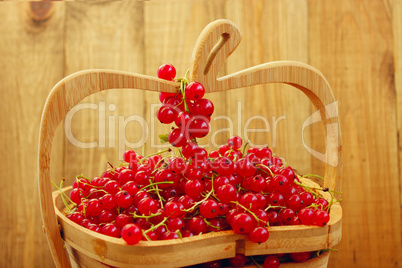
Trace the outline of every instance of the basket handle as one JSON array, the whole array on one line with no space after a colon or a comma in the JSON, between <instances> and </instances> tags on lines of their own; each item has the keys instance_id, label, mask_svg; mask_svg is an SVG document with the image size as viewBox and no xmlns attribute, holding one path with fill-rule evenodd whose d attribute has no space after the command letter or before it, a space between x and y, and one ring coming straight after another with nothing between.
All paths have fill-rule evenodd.
<instances>
[{"instance_id":1,"label":"basket handle","mask_svg":"<svg viewBox=\"0 0 402 268\"><path fill-rule=\"evenodd\" d=\"M39 139L39 189L40 201L43 224L43 229L47 237L49 245L56 267L69 267L69 262L65 252L54 208L50 178L50 160L53 140L55 131L57 127L67 114L69 110L79 103L84 98L94 93L109 89L116 89L131 88L162 92L176 92L181 83L172 82L149 76L128 73L116 71L102 70L87 70L72 74L63 79L53 88L48 97L42 114Z\"/></svg>"},{"instance_id":2,"label":"basket handle","mask_svg":"<svg viewBox=\"0 0 402 268\"><path fill-rule=\"evenodd\" d=\"M322 123L326 150L324 154L312 151L312 154L317 157L325 163L324 187L337 190L341 189L341 171L342 157L341 134L338 122L338 109L336 101L332 91L327 81L321 72L309 65L294 61L284 61L272 62L259 65L222 77L218 78L218 72L232 52L236 49L241 40L241 34L239 29L231 21L222 19L210 23L201 33L196 43L193 53L192 65L190 69L190 80L199 82L204 85L206 92L216 92L262 84L275 83L283 83L291 85L302 91L310 100L319 112L321 121Z\"/></svg>"},{"instance_id":3,"label":"basket handle","mask_svg":"<svg viewBox=\"0 0 402 268\"><path fill-rule=\"evenodd\" d=\"M207 26L201 34L194 49L193 58L193 63L190 69L190 80L201 82L208 92L214 92L267 83L284 83L292 85L304 92L320 112L326 137L325 168L325 180L324 185L333 188L340 188L340 175L337 171L337 166L332 164L337 163L340 167L341 159L340 130L333 124L332 113L325 107L329 104L333 103L335 99L329 86L323 75L317 70L308 65L295 62L274 62L253 67L221 78L217 78L218 72L229 55L233 52L240 42L241 38L240 32L232 22L225 20L218 20ZM109 70L87 70L72 74L61 80L51 91L45 104L41 120L39 142L39 192L43 226L56 267L69 267L69 262L65 251L57 222L51 191L50 178L50 161L53 138L56 128L69 111L84 98L94 93L109 89L138 89L162 92L176 92L181 83L167 81L149 76Z\"/></svg>"}]
</instances>

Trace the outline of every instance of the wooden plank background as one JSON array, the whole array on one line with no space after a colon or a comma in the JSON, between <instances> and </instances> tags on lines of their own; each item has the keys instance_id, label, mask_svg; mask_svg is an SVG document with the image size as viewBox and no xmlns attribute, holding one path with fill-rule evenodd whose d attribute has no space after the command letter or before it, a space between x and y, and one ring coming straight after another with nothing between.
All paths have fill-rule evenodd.
<instances>
[{"instance_id":1,"label":"wooden plank background","mask_svg":"<svg viewBox=\"0 0 402 268\"><path fill-rule=\"evenodd\" d=\"M0 144L3 155L0 162L0 255L0 267L54 267L42 230L37 189L37 147L39 123L42 109L50 89L63 77L77 71L90 68L106 68L155 75L159 65L169 62L175 65L179 76L183 76L189 66L193 46L201 30L211 21L221 18L231 19L240 29L244 37L237 50L229 59L221 75L230 73L261 63L278 60L298 60L313 65L326 76L339 103L339 121L342 128L344 158L343 167L343 239L338 248L339 252L331 254L330 267L398 267L402 266L401 223L402 142L399 132L402 122L402 1L382 0L351 1L289 0L278 1L248 0L233 0L177 1L31 2L14 3L0 2L0 90L4 100L0 108ZM141 153L141 138L147 137L146 152L157 150L150 145L153 137L157 144L157 135L169 129L154 122L155 105L158 101L157 93L115 90L97 94L82 101L82 105L95 104L96 110L87 109L77 112L72 121L71 132L76 139L83 142L98 141L98 147L90 149L81 149L71 144L66 133L70 126L59 127L52 152L52 179L57 181L64 176L70 183L76 175L82 173L88 176L98 175L108 161L119 164L119 142L126 140ZM209 96L216 104L216 111L212 121L214 137L202 140L204 144L223 144L229 132L243 135L242 128L251 118L250 128L266 128L265 122L255 116L264 116L269 124L269 133L250 133L249 137L255 145L269 144L281 156L303 173L312 172L323 174L323 164L308 153L303 145L301 137L302 124L314 111L306 96L289 86L269 85L218 93ZM323 150L319 129L314 126L303 131L306 144L317 150ZM143 128L139 122L127 122L131 115L142 115L148 125ZM233 120L232 125L224 118L225 114Z\"/></svg>"}]
</instances>

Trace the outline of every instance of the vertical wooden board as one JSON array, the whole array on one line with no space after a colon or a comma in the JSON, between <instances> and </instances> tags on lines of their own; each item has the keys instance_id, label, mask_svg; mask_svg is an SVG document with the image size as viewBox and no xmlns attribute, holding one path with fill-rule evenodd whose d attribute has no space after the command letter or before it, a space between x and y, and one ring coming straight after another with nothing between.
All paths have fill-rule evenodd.
<instances>
[{"instance_id":1,"label":"vertical wooden board","mask_svg":"<svg viewBox=\"0 0 402 268\"><path fill-rule=\"evenodd\" d=\"M402 174L401 170L402 166L402 137L400 134L402 130L402 19L402 1L394 1L392 6L393 12L392 21L394 41L394 50L395 72L395 85L396 91L397 109L398 131L398 138L399 172L399 187L400 205L402 208L402 195L401 191L402 179ZM399 262L402 263L402 254L400 251L399 256ZM401 223L402 221L402 213L400 213Z\"/></svg>"},{"instance_id":2,"label":"vertical wooden board","mask_svg":"<svg viewBox=\"0 0 402 268\"><path fill-rule=\"evenodd\" d=\"M2 197L0 207L1 212L0 245L1 250L0 267L52 267L53 263L45 236L42 231L42 224L39 206L38 185L38 152L38 138L40 118L46 98L52 86L63 77L63 47L64 5L59 3L27 3L1 3L0 8L0 15L2 19L0 25L0 87L4 101L0 107L0 144L3 156L0 165L2 171L0 193ZM60 150L61 143L54 146ZM60 162L55 162L54 166L60 166Z\"/></svg>"},{"instance_id":3,"label":"vertical wooden board","mask_svg":"<svg viewBox=\"0 0 402 268\"><path fill-rule=\"evenodd\" d=\"M343 141L344 162L343 199L343 235L338 254L331 254L330 267L397 267L400 263L401 249L400 190L398 171L398 163L395 95L392 29L392 14L389 3L385 1L342 1L342 4L329 1L309 1L309 34L311 63L325 74L329 81L339 102Z\"/></svg>"},{"instance_id":4,"label":"vertical wooden board","mask_svg":"<svg viewBox=\"0 0 402 268\"><path fill-rule=\"evenodd\" d=\"M100 175L106 167L106 162L110 161L113 165L121 164L122 154L126 148L126 143L134 143L146 135L147 127L141 128L143 109L144 93L138 90L110 90L105 92L98 93L83 100L71 119L64 122L65 147L63 172L69 184L76 175L81 174L91 177ZM144 60L143 33L143 3L135 1L131 2L73 2L67 3L66 15L65 68L65 75L78 71L93 68L122 70L137 73L143 73ZM131 131L136 128L140 131ZM76 141L84 143L80 144Z\"/></svg>"},{"instance_id":5,"label":"vertical wooden board","mask_svg":"<svg viewBox=\"0 0 402 268\"><path fill-rule=\"evenodd\" d=\"M311 105L307 97L296 89L287 85L266 85L234 90L228 93L227 105L230 118L237 118L235 129L244 137L248 136L253 144L270 146L279 156L283 157L293 167L304 173L309 173L311 169L311 156L303 146L302 137L302 124L309 117L311 110ZM229 59L227 64L229 73L267 62L279 60L295 60L308 63L307 30L307 1L240 1L227 2L227 18L237 24L242 32L243 38L241 43L234 54ZM304 130L304 140L310 147L310 127ZM250 129L249 133L245 136L245 128ZM251 129L258 129L265 132L259 133Z\"/></svg>"},{"instance_id":6,"label":"vertical wooden board","mask_svg":"<svg viewBox=\"0 0 402 268\"><path fill-rule=\"evenodd\" d=\"M192 53L196 41L200 33L210 22L224 17L224 7L225 1L219 0L217 1L164 1L146 2L145 7L145 47L146 53L145 66L145 73L149 75L156 75L158 67L165 63L172 63L175 67L177 71L177 77L183 77L190 66ZM211 132L207 137L200 140L200 144L212 148L216 143L221 144L222 140L215 141L213 133L224 127L224 123L214 118L226 114L225 104L226 93L218 93L214 94L208 94L204 96L210 99L215 105L215 110L211 122ZM162 125L154 118L158 108L154 108L147 118L151 125L151 131L155 137L148 142L151 144L146 146L147 150L156 151L160 145L158 135L169 133L171 127L176 125ZM148 111L151 106L160 104L157 94L147 92L145 106ZM220 72L225 75L225 69Z\"/></svg>"}]
</instances>

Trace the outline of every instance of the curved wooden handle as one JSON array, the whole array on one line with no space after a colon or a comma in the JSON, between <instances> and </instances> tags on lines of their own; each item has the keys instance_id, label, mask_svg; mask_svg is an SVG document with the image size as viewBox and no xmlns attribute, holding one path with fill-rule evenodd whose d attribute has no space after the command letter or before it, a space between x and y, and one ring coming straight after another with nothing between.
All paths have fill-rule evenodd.
<instances>
[{"instance_id":1,"label":"curved wooden handle","mask_svg":"<svg viewBox=\"0 0 402 268\"><path fill-rule=\"evenodd\" d=\"M42 218L44 224L43 229L46 234L50 248L56 267L69 267L69 262L65 252L63 243L58 225L53 203L51 186L50 181L50 159L54 134L57 127L64 118L70 109L80 102L84 98L94 93L109 89L125 88L138 89L163 92L176 92L180 84L176 82L171 82L148 76L117 71L103 70L88 70L72 74L59 82L52 90L49 95L44 108L41 120L39 143L39 189Z\"/></svg>"},{"instance_id":2,"label":"curved wooden handle","mask_svg":"<svg viewBox=\"0 0 402 268\"><path fill-rule=\"evenodd\" d=\"M341 161L340 129L337 123L333 121L334 115L337 115L337 106L327 109L335 100L329 85L322 74L311 66L296 62L274 62L253 67L221 78L217 78L218 71L223 65L227 57L233 52L240 42L241 38L240 32L232 22L225 20L218 20L207 26L201 34L193 53L193 63L190 69L190 81L197 81L203 84L207 92L214 92L267 83L285 83L296 87L305 93L320 112L324 128L324 133L326 138L325 167L325 185L332 189L340 187L340 175L338 171ZM68 267L69 265L58 226L51 193L50 176L50 157L55 130L70 109L86 97L94 93L109 89L117 88L138 89L163 92L176 92L180 84L176 82L171 82L148 76L108 70L87 70L70 75L59 82L52 90L46 102L41 120L39 146L39 186L41 210L44 228L55 263L57 267Z\"/></svg>"},{"instance_id":3,"label":"curved wooden handle","mask_svg":"<svg viewBox=\"0 0 402 268\"><path fill-rule=\"evenodd\" d=\"M217 76L218 72L223 65L229 55L234 51L241 41L241 35L239 29L231 21L225 20L218 20L209 24L203 31L197 41L193 54L193 64L190 69L190 77L191 81L196 81L203 84L207 92L216 92L262 84L275 83L283 83L291 85L297 88L306 94L315 107L319 110L324 133L326 150L324 154L312 151L315 157L319 157L325 164L325 176L324 186L333 189L340 190L341 186L341 165L342 161L341 142L341 134L339 124L337 123L338 109L337 104L332 91L327 81L321 72L309 65L294 61L286 61L272 62L256 66L219 78Z\"/></svg>"}]
</instances>

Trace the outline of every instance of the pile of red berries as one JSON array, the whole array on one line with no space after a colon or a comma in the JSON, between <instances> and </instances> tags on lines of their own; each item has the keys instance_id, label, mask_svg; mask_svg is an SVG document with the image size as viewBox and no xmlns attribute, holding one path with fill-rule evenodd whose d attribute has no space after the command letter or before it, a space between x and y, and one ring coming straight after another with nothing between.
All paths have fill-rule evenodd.
<instances>
[{"instance_id":1,"label":"pile of red berries","mask_svg":"<svg viewBox=\"0 0 402 268\"><path fill-rule=\"evenodd\" d=\"M250 148L243 153L240 149L243 141L236 136L229 138L228 144L220 146L219 151L213 151L209 154L195 143L189 142L182 149L183 157L159 154L143 157L130 150L126 151L123 156L127 164L116 168L110 168L101 176L90 180L78 175L69 199L77 206L68 215L69 219L89 229L114 237L121 237L129 244L134 244L141 240L175 239L210 232L231 229L240 234L247 234L250 240L257 243L265 242L269 238L268 226L305 224L323 226L329 221L329 202L318 193L302 183L293 169L283 164L280 158L274 157L269 148Z\"/></svg>"},{"instance_id":2,"label":"pile of red berries","mask_svg":"<svg viewBox=\"0 0 402 268\"><path fill-rule=\"evenodd\" d=\"M274 156L270 148L248 148L241 138L237 136L230 137L228 142L215 151L209 153L197 144L196 138L204 136L208 133L210 117L213 111L213 104L203 97L205 91L201 84L181 79L181 91L176 94L161 93L161 100L163 104L158 113L159 120L165 124L175 122L177 126L169 135L168 141L179 150L180 156L174 155L171 149L146 156L140 155L129 149L123 155L124 163L118 167L110 167L100 176L91 180L78 175L69 196L63 196L71 201L71 205L66 204L68 210L67 217L74 222L86 228L105 235L123 239L130 245L135 244L142 240L164 240L175 239L224 230L232 230L236 233L247 235L250 240L256 243L264 243L269 237L268 226L293 225L301 224L323 226L329 222L329 212L333 199L329 203L315 188L304 184L300 175L278 157ZM171 80L175 77L175 69L170 65L162 65L158 73L159 78Z\"/></svg>"},{"instance_id":3,"label":"pile of red berries","mask_svg":"<svg viewBox=\"0 0 402 268\"><path fill-rule=\"evenodd\" d=\"M160 93L160 100L163 106L158 110L157 117L161 123L168 124L175 123L176 127L172 129L167 138L170 144L175 147L182 147L190 140L196 142L196 138L201 138L206 136L210 130L210 119L214 111L214 104L208 99L204 98L205 90L202 84L195 82L189 82L186 78L177 79L182 83L177 93ZM170 64L163 64L158 71L158 77L167 80L173 80L176 75L176 69Z\"/></svg>"}]
</instances>

